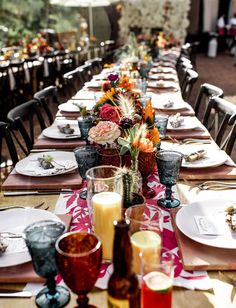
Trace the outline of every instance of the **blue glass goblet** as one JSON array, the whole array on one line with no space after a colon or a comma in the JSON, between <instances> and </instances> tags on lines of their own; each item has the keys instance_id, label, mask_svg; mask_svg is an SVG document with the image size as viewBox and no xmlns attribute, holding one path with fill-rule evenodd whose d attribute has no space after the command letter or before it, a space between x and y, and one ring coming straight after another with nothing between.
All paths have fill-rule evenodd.
<instances>
[{"instance_id":1,"label":"blue glass goblet","mask_svg":"<svg viewBox=\"0 0 236 308\"><path fill-rule=\"evenodd\" d=\"M99 154L97 150L94 146L86 145L88 146L85 146L79 147L74 150L74 154L77 162L79 171L81 176L84 181L86 177L86 171L91 168L97 166ZM83 190L79 195L81 199L86 199L87 195L87 190Z\"/></svg>"},{"instance_id":2,"label":"blue glass goblet","mask_svg":"<svg viewBox=\"0 0 236 308\"><path fill-rule=\"evenodd\" d=\"M70 295L69 291L65 288L61 286L57 286L55 280L55 276L57 275L58 271L55 259L56 250L55 247L55 243L58 237L63 234L65 230L65 226L62 222L58 221L48 220L44 220L33 223L26 227L23 233L23 237L25 241L32 259L33 266L36 273L40 276L46 278L46 284L47 286L38 293L35 300L38 307L48 308L57 307L63 307L67 304L70 299Z\"/></svg>"},{"instance_id":3,"label":"blue glass goblet","mask_svg":"<svg viewBox=\"0 0 236 308\"><path fill-rule=\"evenodd\" d=\"M86 141L87 144L89 144L88 138L88 134L90 129L93 125L93 118L90 116L88 116L84 118L78 118L78 125L80 130L81 136L82 139Z\"/></svg>"},{"instance_id":4,"label":"blue glass goblet","mask_svg":"<svg viewBox=\"0 0 236 308\"><path fill-rule=\"evenodd\" d=\"M175 151L164 150L159 152L156 155L156 160L157 164L160 183L166 186L166 198L164 198L158 199L157 204L165 208L172 208L176 207L180 205L180 201L178 199L172 198L172 186L175 185L179 177L179 173L182 162L183 156L183 154L179 152Z\"/></svg>"}]
</instances>

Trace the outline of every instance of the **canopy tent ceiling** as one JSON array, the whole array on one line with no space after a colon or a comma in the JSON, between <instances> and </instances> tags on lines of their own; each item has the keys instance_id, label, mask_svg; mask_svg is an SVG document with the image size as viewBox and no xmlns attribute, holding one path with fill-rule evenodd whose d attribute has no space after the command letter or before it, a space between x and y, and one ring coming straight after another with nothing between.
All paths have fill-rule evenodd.
<instances>
[{"instance_id":1,"label":"canopy tent ceiling","mask_svg":"<svg viewBox=\"0 0 236 308\"><path fill-rule=\"evenodd\" d=\"M57 5L69 7L88 7L89 13L89 22L90 36L92 37L94 32L93 31L93 13L92 8L95 7L101 7L110 5L110 4L118 2L118 0L50 0L50 3L53 5Z\"/></svg>"}]
</instances>

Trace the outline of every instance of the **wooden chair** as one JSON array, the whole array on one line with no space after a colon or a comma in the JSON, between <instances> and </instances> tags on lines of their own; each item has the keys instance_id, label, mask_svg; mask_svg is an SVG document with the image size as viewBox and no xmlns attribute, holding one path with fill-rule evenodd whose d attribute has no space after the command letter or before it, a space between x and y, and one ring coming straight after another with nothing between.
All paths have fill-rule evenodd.
<instances>
[{"instance_id":1,"label":"wooden chair","mask_svg":"<svg viewBox=\"0 0 236 308\"><path fill-rule=\"evenodd\" d=\"M195 112L195 114L201 121L203 120L203 116L206 111L207 106L211 98L211 97L216 96L222 98L223 98L224 94L223 90L220 88L208 83L205 83L201 85L199 90L193 107Z\"/></svg>"},{"instance_id":2,"label":"wooden chair","mask_svg":"<svg viewBox=\"0 0 236 308\"><path fill-rule=\"evenodd\" d=\"M85 64L83 65L78 67L77 69L82 70L82 76L83 82L87 82L91 80L92 78L93 72L92 68L92 64L90 63Z\"/></svg>"},{"instance_id":3,"label":"wooden chair","mask_svg":"<svg viewBox=\"0 0 236 308\"><path fill-rule=\"evenodd\" d=\"M84 81L83 76L83 69L81 69L80 67L63 75L63 85L64 89L63 91L65 96L67 100L76 94L83 86Z\"/></svg>"},{"instance_id":4,"label":"wooden chair","mask_svg":"<svg viewBox=\"0 0 236 308\"><path fill-rule=\"evenodd\" d=\"M225 152L229 155L236 160L235 154L234 153L234 157L232 157L233 155L233 151L236 138L236 114L235 114L231 116L228 122L228 124L231 128L232 127L230 131L224 141L221 145L221 149L225 150Z\"/></svg>"},{"instance_id":5,"label":"wooden chair","mask_svg":"<svg viewBox=\"0 0 236 308\"><path fill-rule=\"evenodd\" d=\"M38 102L38 107L42 107L46 114L48 119L49 124L52 124L54 120L54 115L53 117L54 111L53 113L53 108L55 105L57 106L61 103L60 100L57 90L58 89L54 86L49 86L39 91L34 94L34 100Z\"/></svg>"},{"instance_id":6,"label":"wooden chair","mask_svg":"<svg viewBox=\"0 0 236 308\"><path fill-rule=\"evenodd\" d=\"M185 101L188 101L190 97L192 90L192 89L194 85L198 79L199 76L197 72L191 69L189 69L186 71L186 75L185 77L181 88L182 96Z\"/></svg>"},{"instance_id":7,"label":"wooden chair","mask_svg":"<svg viewBox=\"0 0 236 308\"><path fill-rule=\"evenodd\" d=\"M179 80L180 88L182 89L183 86L186 78L187 76L187 72L188 70L193 68L193 67L190 60L186 58L183 57L180 63L179 67L177 71L177 75Z\"/></svg>"},{"instance_id":8,"label":"wooden chair","mask_svg":"<svg viewBox=\"0 0 236 308\"><path fill-rule=\"evenodd\" d=\"M220 147L224 147L229 137L230 127L235 124L236 116L236 105L226 100L216 96L211 98L207 107L203 120L203 125L211 132L212 136L216 142Z\"/></svg>"},{"instance_id":9,"label":"wooden chair","mask_svg":"<svg viewBox=\"0 0 236 308\"><path fill-rule=\"evenodd\" d=\"M99 74L101 72L102 68L102 59L100 58L93 58L93 59L86 61L85 64L91 64L92 72L93 76L95 74Z\"/></svg>"},{"instance_id":10,"label":"wooden chair","mask_svg":"<svg viewBox=\"0 0 236 308\"><path fill-rule=\"evenodd\" d=\"M10 129L9 124L5 122L0 122L0 150L1 166L3 162L4 163L4 167L7 167L7 160L8 160L6 156L4 156L2 155L7 153L3 153L2 148L3 142L5 142L8 151L8 155L11 159L14 166L18 161L18 156L17 152L12 136Z\"/></svg>"},{"instance_id":11,"label":"wooden chair","mask_svg":"<svg viewBox=\"0 0 236 308\"><path fill-rule=\"evenodd\" d=\"M8 112L7 118L10 124L12 131L13 136L18 145L25 155L28 155L33 147L35 136L40 134L46 127L46 125L42 114L40 108L38 101L34 100L29 101L24 103L14 108Z\"/></svg>"}]
</instances>

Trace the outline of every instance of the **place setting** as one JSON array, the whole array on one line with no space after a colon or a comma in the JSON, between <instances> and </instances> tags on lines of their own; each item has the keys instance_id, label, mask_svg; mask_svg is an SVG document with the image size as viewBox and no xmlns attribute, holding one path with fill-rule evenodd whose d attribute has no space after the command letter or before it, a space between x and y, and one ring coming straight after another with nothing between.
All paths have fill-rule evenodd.
<instances>
[{"instance_id":1,"label":"place setting","mask_svg":"<svg viewBox=\"0 0 236 308\"><path fill-rule=\"evenodd\" d=\"M59 191L65 188L76 188L80 187L82 180L78 172L78 166L73 152L63 151L58 151L54 151L44 152L41 151L37 153L32 154L24 158L18 162L13 170L5 181L2 186L3 190L38 190ZM52 182L51 177L55 177Z\"/></svg>"},{"instance_id":2,"label":"place setting","mask_svg":"<svg viewBox=\"0 0 236 308\"><path fill-rule=\"evenodd\" d=\"M149 81L148 84L148 88L153 89L162 90L162 89L164 90L179 91L177 84L174 82L163 80L160 80L156 81Z\"/></svg>"},{"instance_id":3,"label":"place setting","mask_svg":"<svg viewBox=\"0 0 236 308\"><path fill-rule=\"evenodd\" d=\"M65 140L72 139L77 139L81 137L81 135L77 120L71 120L69 119L63 120L56 119L52 125L45 129L44 129L42 133L44 137L55 139Z\"/></svg>"}]
</instances>

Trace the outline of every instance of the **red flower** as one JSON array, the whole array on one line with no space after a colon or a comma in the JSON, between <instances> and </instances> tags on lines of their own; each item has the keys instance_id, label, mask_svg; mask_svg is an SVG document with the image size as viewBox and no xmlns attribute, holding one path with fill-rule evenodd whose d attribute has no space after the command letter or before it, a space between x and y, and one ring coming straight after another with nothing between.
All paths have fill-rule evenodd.
<instances>
[{"instance_id":1,"label":"red flower","mask_svg":"<svg viewBox=\"0 0 236 308\"><path fill-rule=\"evenodd\" d=\"M111 106L111 105L106 103L106 104L103 105L100 109L100 116L102 119L118 123L119 121L118 112L116 108L116 107Z\"/></svg>"}]
</instances>

